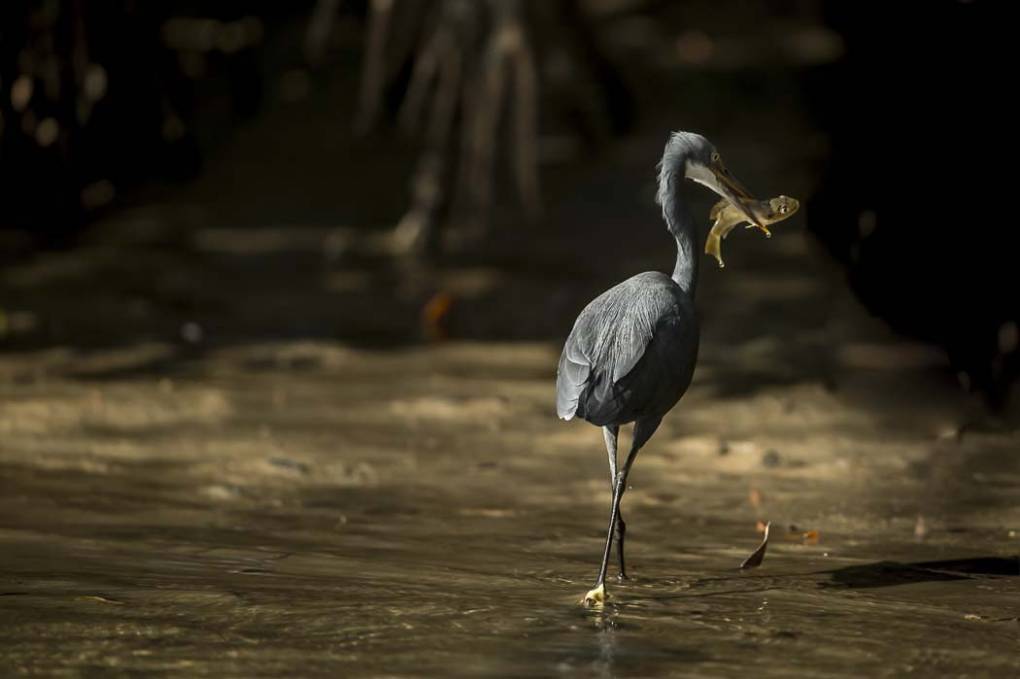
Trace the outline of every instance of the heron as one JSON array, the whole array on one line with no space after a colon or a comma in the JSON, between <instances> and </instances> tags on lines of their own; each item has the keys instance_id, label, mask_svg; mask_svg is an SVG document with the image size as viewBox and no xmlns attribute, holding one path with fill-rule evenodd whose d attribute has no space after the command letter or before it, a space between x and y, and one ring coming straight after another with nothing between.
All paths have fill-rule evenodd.
<instances>
[{"instance_id":1,"label":"heron","mask_svg":"<svg viewBox=\"0 0 1020 679\"><path fill-rule=\"evenodd\" d=\"M658 170L656 199L677 250L672 276L658 271L639 273L594 298L579 314L563 348L557 371L557 413L562 420L580 418L602 428L609 461L612 500L610 519L602 560L594 586L583 598L584 605L602 604L606 595L605 582L615 534L616 538L620 580L626 579L624 548L626 525L619 509L629 473L640 449L645 445L691 384L698 353L699 329L694 302L699 266L698 228L681 191L685 178L709 188L743 213L751 224L763 229L761 222L743 203L754 199L727 169L713 144L701 134L679 131L669 135ZM620 425L634 423L631 448L623 464L618 466L617 447Z\"/></svg>"}]
</instances>

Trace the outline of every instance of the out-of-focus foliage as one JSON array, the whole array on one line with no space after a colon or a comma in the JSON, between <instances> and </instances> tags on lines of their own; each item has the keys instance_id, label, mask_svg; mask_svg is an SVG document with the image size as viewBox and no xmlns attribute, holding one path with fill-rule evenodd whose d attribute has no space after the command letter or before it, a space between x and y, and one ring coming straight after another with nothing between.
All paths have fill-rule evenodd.
<instances>
[{"instance_id":1,"label":"out-of-focus foliage","mask_svg":"<svg viewBox=\"0 0 1020 679\"><path fill-rule=\"evenodd\" d=\"M573 0L443 0L415 3L372 0L367 26L357 128L364 133L379 124L385 91L398 90L400 124L406 131L422 133L423 147L410 187L409 207L393 233L390 251L420 253L442 249L441 227L452 221L476 237L485 231L499 168L496 158L506 155L514 188L526 216L536 219L541 209L539 165L541 104L558 99L583 119L577 127L586 132L601 128L618 134L630 127L634 117L632 96L615 65L607 58L597 38L594 16L604 3L583 3ZM309 53L315 54L323 31L309 30ZM320 0L319 8L335 5L334 0ZM315 11L315 20L324 23L324 12Z\"/></svg>"},{"instance_id":2,"label":"out-of-focus foliage","mask_svg":"<svg viewBox=\"0 0 1020 679\"><path fill-rule=\"evenodd\" d=\"M183 3L129 1L102 3L39 0L27 3L3 3L0 11L0 181L4 188L0 226L25 228L42 241L57 245L73 235L90 214L111 203L120 187L147 177L182 178L194 176L201 163L193 120L213 92L228 101L233 116L249 116L259 107L261 80L256 54L263 40L265 21L242 3L231 2L190 8Z\"/></svg>"}]
</instances>

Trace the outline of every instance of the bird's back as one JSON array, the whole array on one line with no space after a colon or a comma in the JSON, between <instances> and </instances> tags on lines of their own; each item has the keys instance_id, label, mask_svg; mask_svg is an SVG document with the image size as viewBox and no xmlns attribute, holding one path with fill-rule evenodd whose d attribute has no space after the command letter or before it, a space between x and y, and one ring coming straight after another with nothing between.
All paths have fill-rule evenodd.
<instances>
[{"instance_id":1,"label":"bird's back","mask_svg":"<svg viewBox=\"0 0 1020 679\"><path fill-rule=\"evenodd\" d=\"M690 383L697 354L698 330L692 299L670 278L661 272L647 272L630 278L597 297L581 312L567 340L560 360L557 381L557 409L560 417L568 420L576 416L598 425L626 423L645 416L661 416L674 406Z\"/></svg>"}]
</instances>

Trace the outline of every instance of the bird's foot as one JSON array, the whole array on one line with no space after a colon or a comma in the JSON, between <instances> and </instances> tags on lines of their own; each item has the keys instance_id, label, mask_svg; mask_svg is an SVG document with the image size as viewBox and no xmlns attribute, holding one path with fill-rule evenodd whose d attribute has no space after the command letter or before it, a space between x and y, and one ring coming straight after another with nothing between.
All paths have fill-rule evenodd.
<instances>
[{"instance_id":1,"label":"bird's foot","mask_svg":"<svg viewBox=\"0 0 1020 679\"><path fill-rule=\"evenodd\" d=\"M620 571L617 576L617 580L622 583L630 579L628 575L624 572Z\"/></svg>"},{"instance_id":2,"label":"bird's foot","mask_svg":"<svg viewBox=\"0 0 1020 679\"><path fill-rule=\"evenodd\" d=\"M604 604L606 596L605 584L599 584L598 586L587 592L581 602L582 605L586 607L600 607Z\"/></svg>"}]
</instances>

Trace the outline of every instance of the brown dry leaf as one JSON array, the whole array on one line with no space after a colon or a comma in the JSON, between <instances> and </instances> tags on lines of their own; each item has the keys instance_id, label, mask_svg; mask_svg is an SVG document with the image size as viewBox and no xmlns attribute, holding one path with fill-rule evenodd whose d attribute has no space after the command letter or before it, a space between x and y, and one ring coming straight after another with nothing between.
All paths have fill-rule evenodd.
<instances>
[{"instance_id":1,"label":"brown dry leaf","mask_svg":"<svg viewBox=\"0 0 1020 679\"><path fill-rule=\"evenodd\" d=\"M761 565L764 559L768 545L769 537L770 523L766 523L762 541L758 548L740 565L741 570L755 568Z\"/></svg>"},{"instance_id":2,"label":"brown dry leaf","mask_svg":"<svg viewBox=\"0 0 1020 679\"><path fill-rule=\"evenodd\" d=\"M787 528L779 537L785 542L791 542L812 545L818 544L820 537L820 531L816 530L805 530L795 525L791 524Z\"/></svg>"},{"instance_id":3,"label":"brown dry leaf","mask_svg":"<svg viewBox=\"0 0 1020 679\"><path fill-rule=\"evenodd\" d=\"M755 487L751 487L749 491L748 499L753 508L760 508L764 501L764 497L762 493L759 489Z\"/></svg>"},{"instance_id":4,"label":"brown dry leaf","mask_svg":"<svg viewBox=\"0 0 1020 679\"><path fill-rule=\"evenodd\" d=\"M424 333L429 340L440 340L448 338L448 318L453 305L453 297L449 292L441 291L431 297L422 309L422 321Z\"/></svg>"}]
</instances>

